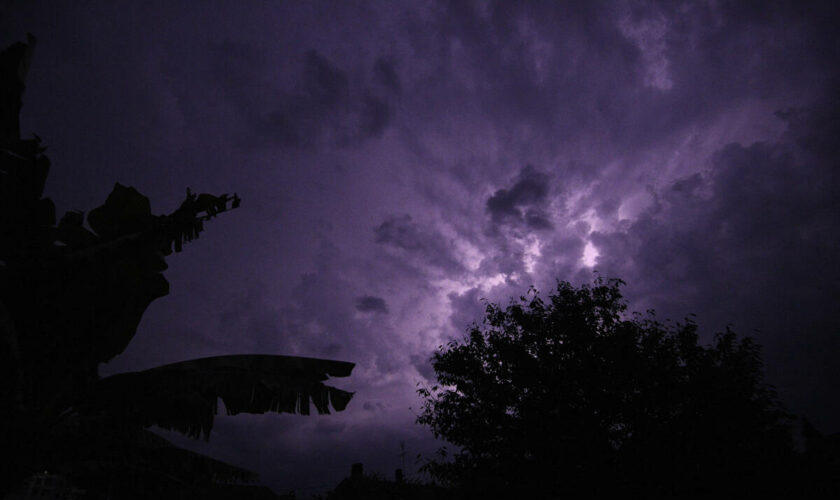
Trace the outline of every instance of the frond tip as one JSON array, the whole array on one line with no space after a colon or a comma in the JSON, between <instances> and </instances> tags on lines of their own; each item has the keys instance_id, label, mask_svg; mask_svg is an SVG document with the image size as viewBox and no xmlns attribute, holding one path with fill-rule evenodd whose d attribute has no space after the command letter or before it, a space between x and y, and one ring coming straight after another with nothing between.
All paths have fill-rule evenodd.
<instances>
[{"instance_id":1,"label":"frond tip","mask_svg":"<svg viewBox=\"0 0 840 500\"><path fill-rule=\"evenodd\" d=\"M218 412L217 401L221 399L229 415L244 413L262 414L268 412L310 415L310 400L319 414L330 414L330 406L336 411L344 410L354 393L324 385L323 381L331 377L347 377L355 365L347 362L310 358L268 355L233 355L197 359L166 365L143 371L118 374L101 380L88 402L79 410L92 413L103 413L138 422L145 426L155 425L180 432L191 437L209 437L215 416Z\"/></svg>"}]
</instances>

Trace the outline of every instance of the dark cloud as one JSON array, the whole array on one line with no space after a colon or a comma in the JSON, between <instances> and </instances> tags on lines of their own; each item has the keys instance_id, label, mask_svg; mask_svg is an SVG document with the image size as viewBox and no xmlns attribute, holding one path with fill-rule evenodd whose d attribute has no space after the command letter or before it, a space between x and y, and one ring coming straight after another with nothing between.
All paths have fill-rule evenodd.
<instances>
[{"instance_id":1,"label":"dark cloud","mask_svg":"<svg viewBox=\"0 0 840 500\"><path fill-rule=\"evenodd\" d=\"M483 116L494 125L516 158L532 158L535 148L578 148L583 140L587 156L608 160L614 154L624 156L656 146L666 136L709 121L749 100L772 99L795 92L808 92L837 67L838 51L831 32L839 10L829 2L810 2L805 8L796 2L776 2L767 6L738 1L681 3L656 1L624 3L592 1L574 3L531 2L512 5L508 2L439 2L436 22L442 27L433 34L441 39L439 79L443 80L441 92L450 91L451 80L468 82L462 99L482 110ZM527 130L527 145L522 144L517 130Z\"/></svg>"},{"instance_id":2,"label":"dark cloud","mask_svg":"<svg viewBox=\"0 0 840 500\"><path fill-rule=\"evenodd\" d=\"M497 190L487 201L486 210L494 223L521 225L534 230L542 230L551 229L553 225L543 208L549 194L550 182L548 175L538 171L533 167L529 165L522 168L510 188Z\"/></svg>"},{"instance_id":3,"label":"dark cloud","mask_svg":"<svg viewBox=\"0 0 840 500\"><path fill-rule=\"evenodd\" d=\"M620 207L621 201L618 197L614 196L610 196L603 199L598 202L596 206L596 213L601 217L606 219L611 218L615 216L618 209Z\"/></svg>"},{"instance_id":4,"label":"dark cloud","mask_svg":"<svg viewBox=\"0 0 840 500\"><path fill-rule=\"evenodd\" d=\"M362 78L351 79L347 71L335 64L318 51L310 49L304 53L299 70L301 74L294 86L284 89L275 82L266 79L266 55L250 44L227 41L210 45L211 75L237 109L246 126L240 135L245 143L296 149L310 149L325 145L335 147L355 146L369 139L381 136L390 123L393 115L393 100L396 93L391 86L398 85L393 67L382 59L374 66L372 79L379 83L379 88L369 87Z\"/></svg>"},{"instance_id":5,"label":"dark cloud","mask_svg":"<svg viewBox=\"0 0 840 500\"><path fill-rule=\"evenodd\" d=\"M252 44L226 40L222 42L214 42L209 44L210 62L210 68L211 74L223 89L228 97L243 104L248 97L247 91L263 78L263 72L266 62L264 53ZM177 64L172 60L166 60L164 64Z\"/></svg>"},{"instance_id":6,"label":"dark cloud","mask_svg":"<svg viewBox=\"0 0 840 500\"><path fill-rule=\"evenodd\" d=\"M441 58L445 63L439 77L457 80L466 74L479 83L464 98L476 104L504 137L521 125L528 128L531 150L548 142L561 143L574 138L581 130L595 127L599 130L615 125L615 113L628 112L624 85L619 82L635 81L640 73L638 50L622 34L615 24L614 8L599 7L596 2L582 2L574 4L487 2L479 4L441 2L437 11L442 34L447 43L441 49ZM528 148L522 148L523 156L529 154ZM609 122L603 120L608 115L614 120Z\"/></svg>"},{"instance_id":7,"label":"dark cloud","mask_svg":"<svg viewBox=\"0 0 840 500\"><path fill-rule=\"evenodd\" d=\"M359 311L364 312L372 312L382 314L388 314L389 310L386 302L382 297L368 296L357 297L355 308Z\"/></svg>"},{"instance_id":8,"label":"dark cloud","mask_svg":"<svg viewBox=\"0 0 840 500\"><path fill-rule=\"evenodd\" d=\"M368 137L378 137L384 132L390 121L392 113L391 107L386 101L366 92L362 99L361 109L359 112L359 129L362 135Z\"/></svg>"},{"instance_id":9,"label":"dark cloud","mask_svg":"<svg viewBox=\"0 0 840 500\"><path fill-rule=\"evenodd\" d=\"M366 411L371 412L383 411L386 407L380 402L365 401L362 405L362 409Z\"/></svg>"},{"instance_id":10,"label":"dark cloud","mask_svg":"<svg viewBox=\"0 0 840 500\"><path fill-rule=\"evenodd\" d=\"M431 381L436 379L436 375L431 363L432 352L427 355L412 354L410 357L411 364L418 373L426 380Z\"/></svg>"},{"instance_id":11,"label":"dark cloud","mask_svg":"<svg viewBox=\"0 0 840 500\"><path fill-rule=\"evenodd\" d=\"M351 106L351 100L349 80L345 72L337 67L316 51L310 50L305 53L302 79L295 90L281 92L276 103L268 102L269 112L258 117L257 132L269 141L276 141L279 145L297 148L305 148L317 146L325 134L330 135L326 140L345 146L358 131L351 128L354 111Z\"/></svg>"},{"instance_id":12,"label":"dark cloud","mask_svg":"<svg viewBox=\"0 0 840 500\"><path fill-rule=\"evenodd\" d=\"M840 345L840 323L825 301L840 297L840 266L836 265L840 249L840 179L836 171L836 143L830 139L840 132L840 107L834 95L810 107L786 114L790 119L788 132L780 142L757 142L750 145L730 144L718 151L708 172L686 175L658 194L656 202L624 231L591 235L599 253L598 268L609 275L627 279L638 298L648 304L656 304L673 320L696 311L712 332L732 321L743 335L759 329L758 341L764 343L769 375L800 412L840 419L840 405L824 400L840 386L840 375L833 360Z\"/></svg>"},{"instance_id":13,"label":"dark cloud","mask_svg":"<svg viewBox=\"0 0 840 500\"><path fill-rule=\"evenodd\" d=\"M374 80L396 94L401 93L401 84L396 69L394 61L390 58L380 57L375 61L374 68Z\"/></svg>"},{"instance_id":14,"label":"dark cloud","mask_svg":"<svg viewBox=\"0 0 840 500\"><path fill-rule=\"evenodd\" d=\"M525 211L524 220L526 226L532 229L540 231L553 229L554 226L546 213L536 208L530 208Z\"/></svg>"},{"instance_id":15,"label":"dark cloud","mask_svg":"<svg viewBox=\"0 0 840 500\"><path fill-rule=\"evenodd\" d=\"M349 90L349 82L346 73L332 64L315 50L306 51L304 66L304 75L302 84L303 94L311 101L311 105L318 106L325 110L334 109L340 105L348 98Z\"/></svg>"},{"instance_id":16,"label":"dark cloud","mask_svg":"<svg viewBox=\"0 0 840 500\"><path fill-rule=\"evenodd\" d=\"M462 293L450 293L447 297L453 311L449 319L454 329L459 333L463 333L472 323L480 321L485 310L485 306L481 301L484 296L482 291L478 287L474 287Z\"/></svg>"},{"instance_id":17,"label":"dark cloud","mask_svg":"<svg viewBox=\"0 0 840 500\"><path fill-rule=\"evenodd\" d=\"M456 257L452 243L446 239L443 235L431 228L425 227L415 222L410 215L406 214L390 216L378 226L374 228L375 242L401 250L417 264L424 266L429 266L439 271L458 273L464 268Z\"/></svg>"}]
</instances>

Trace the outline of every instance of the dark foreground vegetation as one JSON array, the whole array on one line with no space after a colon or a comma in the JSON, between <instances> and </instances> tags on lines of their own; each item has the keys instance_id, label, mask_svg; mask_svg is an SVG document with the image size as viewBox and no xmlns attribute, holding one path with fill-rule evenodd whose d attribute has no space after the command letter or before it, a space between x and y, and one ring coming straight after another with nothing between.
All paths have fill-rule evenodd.
<instances>
[{"instance_id":1,"label":"dark foreground vegetation","mask_svg":"<svg viewBox=\"0 0 840 500\"><path fill-rule=\"evenodd\" d=\"M506 307L488 303L483 323L472 327L465 338L442 347L432 358L439 385L419 389L426 403L418 421L458 449L448 456L445 450L424 468L462 498L707 498L739 497L808 498L836 496L840 469L838 439L823 436L805 423L806 452L798 453L792 440L793 421L770 386L764 383L759 346L749 338L739 338L727 328L708 346L699 345L697 327L692 317L674 325L659 323L653 315L628 314L621 293L622 281L597 279L593 285L577 287L562 281L545 300L534 290Z\"/></svg>"},{"instance_id":2,"label":"dark foreground vegetation","mask_svg":"<svg viewBox=\"0 0 840 500\"><path fill-rule=\"evenodd\" d=\"M100 378L97 366L119 354L128 346L149 303L167 294L170 287L162 273L167 267L164 258L199 236L208 220L239 205L238 196L199 194L189 192L180 207L169 215L152 215L149 200L133 188L117 184L103 205L87 213L68 211L57 223L54 203L42 194L50 166L39 138L21 140L18 119L26 74L36 41L31 36L27 43L17 43L0 53L0 499L11 491L38 496L56 493L55 483L62 482L62 495L89 498L264 498L272 495L267 489L240 485L256 477L249 471L177 447L147 429L153 425L208 439L220 398L229 414L276 412L310 414L310 400L319 414L344 410L352 394L323 384L329 376L349 376L353 363L317 359L266 355L238 355L197 359L141 371Z\"/></svg>"}]
</instances>

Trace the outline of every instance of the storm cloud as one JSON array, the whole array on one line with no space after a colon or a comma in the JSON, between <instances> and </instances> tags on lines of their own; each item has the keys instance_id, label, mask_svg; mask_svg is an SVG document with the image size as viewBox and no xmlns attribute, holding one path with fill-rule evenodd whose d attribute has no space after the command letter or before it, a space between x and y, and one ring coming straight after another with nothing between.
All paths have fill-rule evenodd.
<instances>
[{"instance_id":1,"label":"storm cloud","mask_svg":"<svg viewBox=\"0 0 840 500\"><path fill-rule=\"evenodd\" d=\"M193 6L140 6L109 2L88 5L39 3L0 6L0 28L6 45L32 32L40 39L24 98L22 129L42 136L53 164L46 190L60 210L91 208L101 203L116 180L149 195L156 213L176 207L188 185L196 192L239 192L243 207L208 223L203 237L169 260L170 294L150 307L131 346L101 371L108 374L199 356L251 351L355 361L355 374L340 385L356 393L348 409L326 421L270 415L221 420L210 443L190 446L260 471L265 483L306 496L333 488L359 460L371 471L390 476L401 439L427 453L438 445L427 431L415 425L416 383L434 380L428 355L481 320L486 300L506 303L533 285L547 294L558 279L587 284L597 274L624 279L631 310L655 309L662 320L696 313L704 341L730 324L762 343L768 377L791 408L827 433L838 431L840 374L834 361L840 351L840 324L833 316L840 293L840 181L837 174L840 58L836 34L840 13L836 2L587 2L266 3L246 9L222 2L197 16Z\"/></svg>"},{"instance_id":2,"label":"storm cloud","mask_svg":"<svg viewBox=\"0 0 840 500\"><path fill-rule=\"evenodd\" d=\"M443 235L414 221L409 214L402 214L389 217L373 229L376 242L398 250L416 262L446 272L457 273L461 268L452 245Z\"/></svg>"},{"instance_id":3,"label":"storm cloud","mask_svg":"<svg viewBox=\"0 0 840 500\"><path fill-rule=\"evenodd\" d=\"M487 201L487 211L494 223L498 224L505 223L520 224L534 230L546 230L554 228L543 207L549 193L549 179L547 175L537 171L530 165L522 168L510 189L498 189Z\"/></svg>"},{"instance_id":4,"label":"storm cloud","mask_svg":"<svg viewBox=\"0 0 840 500\"><path fill-rule=\"evenodd\" d=\"M372 312L382 314L388 314L389 311L385 300L380 297L368 296L365 296L357 298L355 307L357 311L366 312Z\"/></svg>"}]
</instances>

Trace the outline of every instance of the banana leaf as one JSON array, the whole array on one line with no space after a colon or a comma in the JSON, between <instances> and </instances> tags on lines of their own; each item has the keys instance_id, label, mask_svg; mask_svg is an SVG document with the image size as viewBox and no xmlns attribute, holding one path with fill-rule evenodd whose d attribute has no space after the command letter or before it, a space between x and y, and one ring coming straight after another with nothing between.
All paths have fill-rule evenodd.
<instances>
[{"instance_id":1,"label":"banana leaf","mask_svg":"<svg viewBox=\"0 0 840 500\"><path fill-rule=\"evenodd\" d=\"M203 437L208 440L218 408L217 401L221 399L229 416L244 413L260 414L270 412L310 415L310 400L319 414L344 410L354 393L324 385L323 381L331 377L350 376L354 363L311 358L273 355L233 355L196 359L162 366L143 371L117 374L98 381L89 398L78 409L79 413L107 415L146 426L157 425L163 428L177 431L194 438Z\"/></svg>"}]
</instances>

